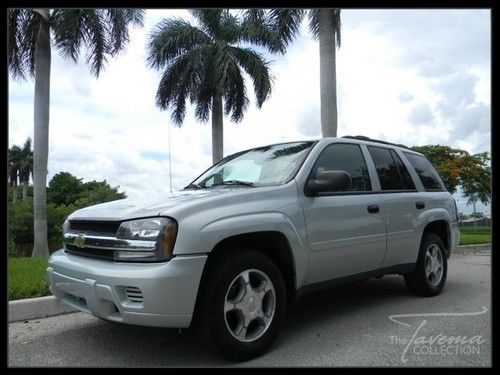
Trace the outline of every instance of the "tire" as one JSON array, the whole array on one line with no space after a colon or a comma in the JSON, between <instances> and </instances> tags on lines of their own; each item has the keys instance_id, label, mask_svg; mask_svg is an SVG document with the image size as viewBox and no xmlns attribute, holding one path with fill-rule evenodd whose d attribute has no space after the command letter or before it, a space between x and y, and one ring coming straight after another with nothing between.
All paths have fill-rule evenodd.
<instances>
[{"instance_id":1,"label":"tire","mask_svg":"<svg viewBox=\"0 0 500 375\"><path fill-rule=\"evenodd\" d=\"M221 354L228 359L235 361L242 361L252 359L267 351L277 337L282 325L286 310L286 287L280 271L274 262L266 255L253 249L237 249L227 252L223 256L215 254L209 261L207 273L203 278L195 319L195 325L204 342L210 344ZM259 291L259 296L255 295L255 290ZM245 283L245 279L249 279L250 283ZM247 329L242 328L246 323Z\"/></svg>"},{"instance_id":2,"label":"tire","mask_svg":"<svg viewBox=\"0 0 500 375\"><path fill-rule=\"evenodd\" d=\"M419 254L416 266L415 271L409 274L404 275L405 281L408 288L417 295L422 296L435 296L440 294L445 284L447 273L447 259L445 247L440 237L432 232L424 233L420 247ZM434 250L436 255L433 257Z\"/></svg>"}]
</instances>

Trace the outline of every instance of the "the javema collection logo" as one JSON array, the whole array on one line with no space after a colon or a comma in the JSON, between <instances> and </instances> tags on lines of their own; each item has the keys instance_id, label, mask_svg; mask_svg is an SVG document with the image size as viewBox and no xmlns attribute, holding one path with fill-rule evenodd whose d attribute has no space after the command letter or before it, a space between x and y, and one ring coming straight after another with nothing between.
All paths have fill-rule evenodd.
<instances>
[{"instance_id":1,"label":"the javema collection logo","mask_svg":"<svg viewBox=\"0 0 500 375\"><path fill-rule=\"evenodd\" d=\"M397 336L389 336L391 344L405 346L401 356L401 362L408 363L408 354L421 355L437 355L441 356L450 355L477 355L481 353L481 347L487 340L481 335L466 336L468 335L447 335L440 333L429 335L422 334L423 329L427 324L427 320L433 317L468 316L475 316L484 314L489 310L483 306L481 311L464 313L427 313L390 315L389 320L406 327L414 328L414 330L409 338L405 338ZM404 322L405 318L418 318L415 323L411 324Z\"/></svg>"}]
</instances>

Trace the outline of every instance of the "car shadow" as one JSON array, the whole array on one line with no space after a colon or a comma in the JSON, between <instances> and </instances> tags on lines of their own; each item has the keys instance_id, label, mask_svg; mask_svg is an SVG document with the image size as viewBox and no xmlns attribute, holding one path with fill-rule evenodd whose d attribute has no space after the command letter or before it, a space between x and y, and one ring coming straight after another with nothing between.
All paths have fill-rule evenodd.
<instances>
[{"instance_id":1,"label":"car shadow","mask_svg":"<svg viewBox=\"0 0 500 375\"><path fill-rule=\"evenodd\" d=\"M210 349L200 343L193 329L184 330L161 328L132 326L108 322L92 317L91 323L65 331L64 340L82 341L91 346L93 351L100 353L99 359L79 357L86 365L105 366L112 362L114 366L206 366L239 365L237 363L226 360ZM271 351L278 350L280 346L300 339L304 332L311 332L333 317L337 320L357 314L361 311L369 311L382 304L389 304L415 297L407 289L402 277L386 276L381 279L370 279L320 291L305 295L290 307L282 332ZM246 363L265 364L265 356Z\"/></svg>"}]
</instances>

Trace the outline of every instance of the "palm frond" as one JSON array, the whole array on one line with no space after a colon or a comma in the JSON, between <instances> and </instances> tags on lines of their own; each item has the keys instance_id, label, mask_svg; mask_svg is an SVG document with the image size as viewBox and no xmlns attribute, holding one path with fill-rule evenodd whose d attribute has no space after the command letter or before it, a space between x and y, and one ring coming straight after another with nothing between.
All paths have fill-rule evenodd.
<instances>
[{"instance_id":1,"label":"palm frond","mask_svg":"<svg viewBox=\"0 0 500 375\"><path fill-rule=\"evenodd\" d=\"M266 18L267 12L265 9L261 8L250 8L248 9L244 9L242 15L243 13L243 19L258 21L259 20L265 20Z\"/></svg>"},{"instance_id":2,"label":"palm frond","mask_svg":"<svg viewBox=\"0 0 500 375\"><path fill-rule=\"evenodd\" d=\"M183 121L185 117L186 107L186 98L189 94L184 90L178 90L177 95L174 97L173 102L173 110L171 116L172 120L175 124L179 126Z\"/></svg>"},{"instance_id":3,"label":"palm frond","mask_svg":"<svg viewBox=\"0 0 500 375\"><path fill-rule=\"evenodd\" d=\"M75 9L54 9L51 16L51 22L54 35L54 44L63 56L71 58L75 63L78 59L80 51L81 43L86 41L87 34L85 32L83 21L83 9Z\"/></svg>"},{"instance_id":4,"label":"palm frond","mask_svg":"<svg viewBox=\"0 0 500 375\"><path fill-rule=\"evenodd\" d=\"M256 45L267 48L272 53L280 53L284 54L286 50L286 46L284 42L280 37L279 33L277 33L270 20L268 12L261 9L248 9L243 12L243 18L241 24L241 32L240 40Z\"/></svg>"},{"instance_id":5,"label":"palm frond","mask_svg":"<svg viewBox=\"0 0 500 375\"><path fill-rule=\"evenodd\" d=\"M213 64L211 68L212 71L211 74L213 78L212 83L214 94L222 94L224 89L225 80L229 63L230 46L228 44L220 42L216 42L212 49Z\"/></svg>"},{"instance_id":6,"label":"palm frond","mask_svg":"<svg viewBox=\"0 0 500 375\"><path fill-rule=\"evenodd\" d=\"M25 78L25 73L23 63L22 34L21 26L25 10L19 9L8 9L8 65L14 78Z\"/></svg>"},{"instance_id":7,"label":"palm frond","mask_svg":"<svg viewBox=\"0 0 500 375\"><path fill-rule=\"evenodd\" d=\"M235 16L228 11L228 10L223 11L221 16L219 32L218 31L217 39L224 41L229 44L235 43L240 40L241 29L240 20Z\"/></svg>"},{"instance_id":8,"label":"palm frond","mask_svg":"<svg viewBox=\"0 0 500 375\"><path fill-rule=\"evenodd\" d=\"M102 13L95 9L84 9L81 14L84 32L83 33L87 48L86 62L90 65L90 71L94 76L98 77L104 65L107 61L106 53L110 53L109 41L106 34L105 21Z\"/></svg>"},{"instance_id":9,"label":"palm frond","mask_svg":"<svg viewBox=\"0 0 500 375\"><path fill-rule=\"evenodd\" d=\"M111 55L115 55L122 50L129 41L129 34L128 25L130 24L142 26L143 24L144 10L140 9L113 9L105 9L105 17L108 28L110 48L109 51Z\"/></svg>"},{"instance_id":10,"label":"palm frond","mask_svg":"<svg viewBox=\"0 0 500 375\"><path fill-rule=\"evenodd\" d=\"M209 120L212 107L212 100L216 91L215 88L213 69L215 57L214 46L211 46L206 55L202 65L198 70L198 82L195 90L192 92L191 101L196 103L195 114L196 118L200 121L205 122Z\"/></svg>"},{"instance_id":11,"label":"palm frond","mask_svg":"<svg viewBox=\"0 0 500 375\"><path fill-rule=\"evenodd\" d=\"M9 9L8 14L8 63L10 71L14 78L24 79L28 76L34 76L35 66L35 48L39 33L41 23L44 22L40 14L29 9Z\"/></svg>"},{"instance_id":12,"label":"palm frond","mask_svg":"<svg viewBox=\"0 0 500 375\"><path fill-rule=\"evenodd\" d=\"M226 116L231 114L231 119L235 122L240 122L243 118L244 114L248 107L249 101L243 76L236 60L232 60L227 69L226 86L224 94L224 98L225 104L224 108Z\"/></svg>"},{"instance_id":13,"label":"palm frond","mask_svg":"<svg viewBox=\"0 0 500 375\"><path fill-rule=\"evenodd\" d=\"M173 59L174 59L198 46L210 43L210 37L203 32L186 21L178 19L166 19L159 23L153 32L150 33L147 49L148 53L147 61L149 66L155 69L161 69Z\"/></svg>"},{"instance_id":14,"label":"palm frond","mask_svg":"<svg viewBox=\"0 0 500 375\"><path fill-rule=\"evenodd\" d=\"M126 9L121 9L124 15L126 22L131 24L134 25L142 27L144 24L144 19L145 11L142 9L136 9L124 8Z\"/></svg>"},{"instance_id":15,"label":"palm frond","mask_svg":"<svg viewBox=\"0 0 500 375\"><path fill-rule=\"evenodd\" d=\"M202 122L206 122L208 121L210 117L212 100L213 96L211 95L205 95L197 97L195 111L195 116L198 120Z\"/></svg>"},{"instance_id":16,"label":"palm frond","mask_svg":"<svg viewBox=\"0 0 500 375\"><path fill-rule=\"evenodd\" d=\"M272 77L269 68L269 63L258 53L249 48L231 47L232 52L241 67L249 74L253 81L255 95L257 100L257 106L260 108L271 93L272 83Z\"/></svg>"},{"instance_id":17,"label":"palm frond","mask_svg":"<svg viewBox=\"0 0 500 375\"><path fill-rule=\"evenodd\" d=\"M107 30L109 34L109 52L112 56L116 54L122 49L125 44L129 42L129 36L127 24L126 15L122 10L118 9L107 9L105 12L105 19L108 26Z\"/></svg>"},{"instance_id":18,"label":"palm frond","mask_svg":"<svg viewBox=\"0 0 500 375\"><path fill-rule=\"evenodd\" d=\"M81 46L85 44L87 51L86 61L90 66L91 73L97 77L107 61L107 55L114 56L122 50L129 41L129 34L128 25L133 24L142 25L144 11L140 9L84 9L71 8L67 9L53 9L51 17L51 26L54 32L54 42L61 55L77 61L79 57Z\"/></svg>"},{"instance_id":19,"label":"palm frond","mask_svg":"<svg viewBox=\"0 0 500 375\"><path fill-rule=\"evenodd\" d=\"M216 39L219 33L220 27L220 23L224 10L219 8L203 9L198 8L196 9L190 9L190 13L198 20L203 31L212 38Z\"/></svg>"},{"instance_id":20,"label":"palm frond","mask_svg":"<svg viewBox=\"0 0 500 375\"><path fill-rule=\"evenodd\" d=\"M206 48L198 47L185 54L178 57L169 64L162 76L156 95L156 103L159 108L165 110L173 107L172 120L177 124L181 124L184 118L185 112L185 101L191 91L198 91L199 80L197 79L199 70L203 65L206 52Z\"/></svg>"},{"instance_id":21,"label":"palm frond","mask_svg":"<svg viewBox=\"0 0 500 375\"><path fill-rule=\"evenodd\" d=\"M303 18L305 14L305 10L301 9L270 9L270 18L272 25L285 47L289 45L293 40L298 32Z\"/></svg>"},{"instance_id":22,"label":"palm frond","mask_svg":"<svg viewBox=\"0 0 500 375\"><path fill-rule=\"evenodd\" d=\"M319 10L317 9L311 9L308 14L309 22L309 28L312 35L314 39L318 39L319 37Z\"/></svg>"}]
</instances>

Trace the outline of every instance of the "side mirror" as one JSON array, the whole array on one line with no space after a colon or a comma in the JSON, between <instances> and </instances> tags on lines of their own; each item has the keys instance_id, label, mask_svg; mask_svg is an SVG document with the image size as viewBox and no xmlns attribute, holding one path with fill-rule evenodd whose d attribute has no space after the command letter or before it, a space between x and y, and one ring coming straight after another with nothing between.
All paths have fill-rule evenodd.
<instances>
[{"instance_id":1,"label":"side mirror","mask_svg":"<svg viewBox=\"0 0 500 375\"><path fill-rule=\"evenodd\" d=\"M349 173L343 170L327 170L321 172L316 179L312 179L307 182L306 187L306 194L310 196L314 196L324 192L333 192L350 190L352 186L352 179Z\"/></svg>"}]
</instances>

